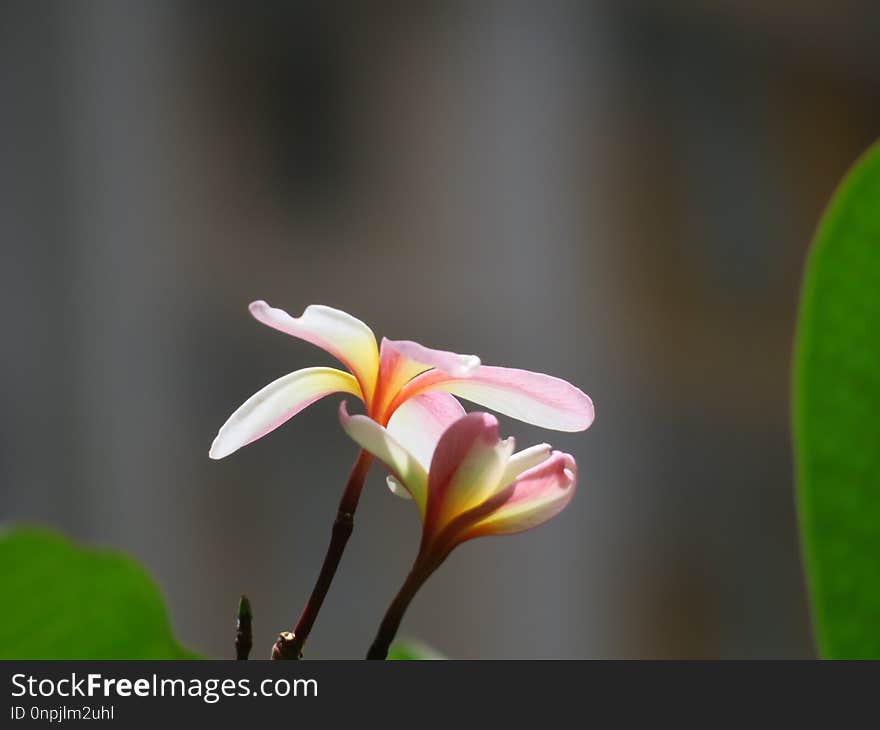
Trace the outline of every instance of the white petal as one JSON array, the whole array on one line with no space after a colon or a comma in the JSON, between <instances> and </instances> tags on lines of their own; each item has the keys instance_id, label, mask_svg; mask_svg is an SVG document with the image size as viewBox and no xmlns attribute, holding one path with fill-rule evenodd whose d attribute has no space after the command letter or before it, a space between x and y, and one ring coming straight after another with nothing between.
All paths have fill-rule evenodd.
<instances>
[{"instance_id":1,"label":"white petal","mask_svg":"<svg viewBox=\"0 0 880 730\"><path fill-rule=\"evenodd\" d=\"M512 455L508 462L504 473L499 482L500 487L505 487L525 471L534 467L548 459L552 452L552 447L548 444L544 443L533 446L516 453Z\"/></svg>"},{"instance_id":2,"label":"white petal","mask_svg":"<svg viewBox=\"0 0 880 730\"><path fill-rule=\"evenodd\" d=\"M219 431L210 449L209 456L213 459L219 459L260 438L281 425L316 400L335 392L345 392L363 398L358 383L352 375L334 368L314 367L295 371L272 382L245 401L229 418Z\"/></svg>"},{"instance_id":3,"label":"white petal","mask_svg":"<svg viewBox=\"0 0 880 730\"><path fill-rule=\"evenodd\" d=\"M371 399L375 388L379 364L379 355L375 337L371 329L362 321L340 310L322 305L309 305L300 317L294 318L282 309L274 308L261 300L249 304L250 313L260 322L278 330L316 345L338 358L358 379L367 402Z\"/></svg>"},{"instance_id":4,"label":"white petal","mask_svg":"<svg viewBox=\"0 0 880 730\"><path fill-rule=\"evenodd\" d=\"M399 497L407 500L411 500L412 496L406 488L392 475L388 475L386 478L386 483L391 493Z\"/></svg>"},{"instance_id":5,"label":"white petal","mask_svg":"<svg viewBox=\"0 0 880 730\"><path fill-rule=\"evenodd\" d=\"M427 487L427 474L415 458L389 434L387 430L367 416L361 415L349 415L344 401L340 404L339 417L343 428L350 437L364 449L383 462L396 478L398 483L402 485L408 490L418 507L420 515L424 515Z\"/></svg>"}]
</instances>

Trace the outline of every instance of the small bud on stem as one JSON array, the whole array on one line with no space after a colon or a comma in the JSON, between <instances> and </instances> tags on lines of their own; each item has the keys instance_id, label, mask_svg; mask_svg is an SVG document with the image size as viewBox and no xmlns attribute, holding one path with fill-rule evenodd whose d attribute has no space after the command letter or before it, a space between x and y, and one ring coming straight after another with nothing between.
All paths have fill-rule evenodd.
<instances>
[{"instance_id":1,"label":"small bud on stem","mask_svg":"<svg viewBox=\"0 0 880 730\"><path fill-rule=\"evenodd\" d=\"M236 660L247 660L252 647L252 616L251 607L248 598L242 594L239 602L236 623L236 636L235 640L236 656Z\"/></svg>"}]
</instances>

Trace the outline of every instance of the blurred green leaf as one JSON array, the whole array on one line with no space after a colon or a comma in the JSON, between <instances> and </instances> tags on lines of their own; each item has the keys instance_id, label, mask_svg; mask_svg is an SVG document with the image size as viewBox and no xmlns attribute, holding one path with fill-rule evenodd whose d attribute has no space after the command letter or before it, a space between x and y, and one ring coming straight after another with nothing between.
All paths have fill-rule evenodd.
<instances>
[{"instance_id":1,"label":"blurred green leaf","mask_svg":"<svg viewBox=\"0 0 880 730\"><path fill-rule=\"evenodd\" d=\"M0 531L0 582L3 598L3 611L0 615L0 659L197 659L174 640L162 597L155 583L143 568L130 558L118 552L81 547L47 528L13 527Z\"/></svg>"},{"instance_id":2,"label":"blurred green leaf","mask_svg":"<svg viewBox=\"0 0 880 730\"><path fill-rule=\"evenodd\" d=\"M813 616L820 655L826 658L880 658L880 145L875 145L858 161L837 190L819 226L806 266L794 359L793 424L800 523Z\"/></svg>"},{"instance_id":3,"label":"blurred green leaf","mask_svg":"<svg viewBox=\"0 0 880 730\"><path fill-rule=\"evenodd\" d=\"M393 643L389 649L387 660L441 660L446 658L421 642L407 640Z\"/></svg>"}]
</instances>

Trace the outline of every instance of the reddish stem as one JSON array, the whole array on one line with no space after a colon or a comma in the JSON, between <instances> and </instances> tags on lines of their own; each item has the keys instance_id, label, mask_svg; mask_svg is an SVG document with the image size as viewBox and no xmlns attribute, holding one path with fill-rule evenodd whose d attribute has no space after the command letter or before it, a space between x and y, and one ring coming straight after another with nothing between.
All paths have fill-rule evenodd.
<instances>
[{"instance_id":1,"label":"reddish stem","mask_svg":"<svg viewBox=\"0 0 880 730\"><path fill-rule=\"evenodd\" d=\"M293 632L293 638L289 641L281 658L298 659L315 621L331 584L339 564L347 542L353 530L353 519L368 470L373 460L373 456L362 449L353 466L340 502L336 518L332 528L331 538L319 576Z\"/></svg>"},{"instance_id":2,"label":"reddish stem","mask_svg":"<svg viewBox=\"0 0 880 730\"><path fill-rule=\"evenodd\" d=\"M417 559L401 588L389 607L378 630L375 638L367 653L366 660L385 660L390 646L396 635L406 610L417 592L442 561L442 559L432 559L427 556L420 555Z\"/></svg>"}]
</instances>

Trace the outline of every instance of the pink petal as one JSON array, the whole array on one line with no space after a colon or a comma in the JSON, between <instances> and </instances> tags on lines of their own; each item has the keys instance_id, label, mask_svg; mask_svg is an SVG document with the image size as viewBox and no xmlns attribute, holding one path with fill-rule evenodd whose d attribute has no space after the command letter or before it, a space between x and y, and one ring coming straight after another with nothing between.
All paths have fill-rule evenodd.
<instances>
[{"instance_id":1,"label":"pink petal","mask_svg":"<svg viewBox=\"0 0 880 730\"><path fill-rule=\"evenodd\" d=\"M462 355L444 351L430 349L412 341L393 341L383 338L381 342L378 383L374 406L370 409L373 416L380 422L387 421L401 402L397 397L406 384L418 375L435 367L448 374L466 375L479 367L479 359L474 356Z\"/></svg>"},{"instance_id":2,"label":"pink petal","mask_svg":"<svg viewBox=\"0 0 880 730\"><path fill-rule=\"evenodd\" d=\"M460 541L490 534L511 534L533 528L551 519L564 509L574 496L577 478L577 466L572 456L558 451L543 463L525 472L503 491L510 494L504 503L471 527L462 535Z\"/></svg>"},{"instance_id":3,"label":"pink petal","mask_svg":"<svg viewBox=\"0 0 880 730\"><path fill-rule=\"evenodd\" d=\"M473 355L463 355L447 351L438 350L426 347L414 341L393 341L385 339L383 343L414 362L424 365L423 369L434 368L453 377L467 377L474 374L480 366L480 359Z\"/></svg>"},{"instance_id":4,"label":"pink petal","mask_svg":"<svg viewBox=\"0 0 880 730\"><path fill-rule=\"evenodd\" d=\"M456 518L479 504L496 491L514 447L513 439L500 440L498 434L498 421L487 413L472 413L457 420L442 435L434 452L428 475L428 493L423 536L424 541L429 542Z\"/></svg>"},{"instance_id":5,"label":"pink petal","mask_svg":"<svg viewBox=\"0 0 880 730\"><path fill-rule=\"evenodd\" d=\"M372 331L365 323L342 311L322 305L309 305L300 317L294 318L282 309L274 308L260 300L250 304L249 309L253 317L265 325L313 344L327 351L341 361L358 380L367 402L372 398L378 373L379 359L375 337Z\"/></svg>"},{"instance_id":6,"label":"pink petal","mask_svg":"<svg viewBox=\"0 0 880 730\"><path fill-rule=\"evenodd\" d=\"M278 427L318 399L335 392L347 392L362 399L360 387L352 375L334 368L314 367L295 371L272 382L245 401L229 418L219 431L210 449L209 456L213 459L219 459L260 438Z\"/></svg>"},{"instance_id":7,"label":"pink petal","mask_svg":"<svg viewBox=\"0 0 880 730\"><path fill-rule=\"evenodd\" d=\"M501 413L538 426L563 431L581 431L589 427L594 419L594 409L591 399L578 388L564 380L548 375L524 370L491 366L482 366L469 378L454 378L435 370L421 374L408 383L397 398L400 402L420 392L440 390L450 392L460 397Z\"/></svg>"},{"instance_id":8,"label":"pink petal","mask_svg":"<svg viewBox=\"0 0 880 730\"><path fill-rule=\"evenodd\" d=\"M430 465L435 448L442 435L452 423L466 415L465 410L453 395L443 392L430 392L420 394L404 402L393 414L388 424L388 430L419 462L427 470Z\"/></svg>"},{"instance_id":9,"label":"pink petal","mask_svg":"<svg viewBox=\"0 0 880 730\"><path fill-rule=\"evenodd\" d=\"M429 369L427 365L409 359L392 346L388 339L383 337L380 347L378 378L377 386L374 398L369 409L370 415L383 425L389 423L389 417L396 411L391 406L402 388L415 376Z\"/></svg>"}]
</instances>

